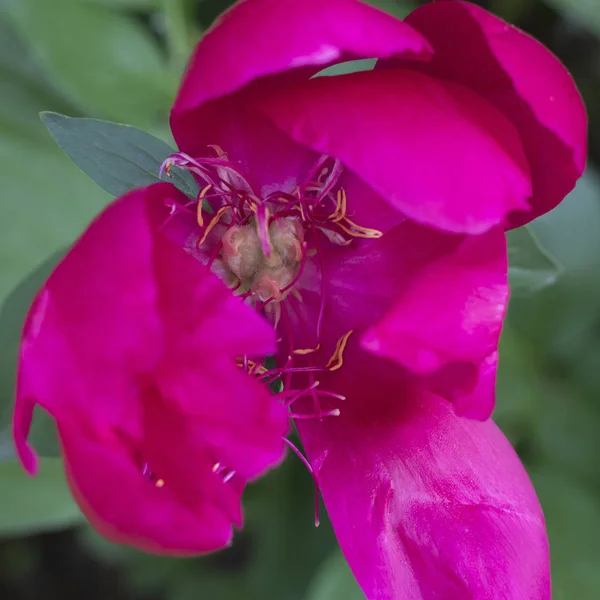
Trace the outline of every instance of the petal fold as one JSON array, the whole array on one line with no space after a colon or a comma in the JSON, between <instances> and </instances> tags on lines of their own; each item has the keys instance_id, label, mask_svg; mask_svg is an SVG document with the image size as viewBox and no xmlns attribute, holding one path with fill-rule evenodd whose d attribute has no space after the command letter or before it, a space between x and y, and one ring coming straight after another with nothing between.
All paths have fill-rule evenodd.
<instances>
[{"instance_id":1,"label":"petal fold","mask_svg":"<svg viewBox=\"0 0 600 600\"><path fill-rule=\"evenodd\" d=\"M92 223L45 283L27 318L21 345L14 424L15 442L23 464L30 471L35 471L35 456L26 443L33 405L39 404L55 418L61 438L69 482L84 512L100 531L112 539L155 552L193 554L217 549L230 541L233 525L242 525L240 497L245 483L281 461L285 450L282 438L288 431L287 412L260 383L242 373L235 361L241 355L262 356L275 350L273 328L234 296L208 269L160 233L165 207L178 192L167 183L131 192L113 203Z\"/></svg>"},{"instance_id":2,"label":"petal fold","mask_svg":"<svg viewBox=\"0 0 600 600\"><path fill-rule=\"evenodd\" d=\"M585 167L587 148L587 116L583 101L571 76L561 61L539 42L519 29L506 23L475 4L454 0L447 0L440 2L429 2L418 8L405 20L428 39L435 51L432 62L415 67L430 75L457 82L473 90L496 107L518 130L530 165L533 184L532 210L528 212L515 212L510 219L510 226L516 227L526 223L556 206L574 186ZM412 62L398 61L397 66L415 68Z\"/></svg>"},{"instance_id":3,"label":"petal fold","mask_svg":"<svg viewBox=\"0 0 600 600\"><path fill-rule=\"evenodd\" d=\"M372 357L349 344L345 366L323 384L347 396L338 418L296 422L307 455L316 469L323 498L342 549L368 600L407 598L414 600L550 600L548 544L542 512L530 481L515 452L494 423L469 420L457 416L448 402L398 376L400 371L389 362Z\"/></svg>"},{"instance_id":4,"label":"petal fold","mask_svg":"<svg viewBox=\"0 0 600 600\"><path fill-rule=\"evenodd\" d=\"M194 156L207 156L208 145L217 144L227 152L231 160L237 162L257 193L274 190L293 191L317 158L305 148L293 142L273 126L255 107L254 100L257 95L269 94L296 81L304 81L323 68L337 62L362 58L404 56L413 59L427 59L430 54L427 42L406 24L377 9L354 0L305 0L298 2L275 0L246 0L236 4L222 16L197 45L171 113L171 130L180 149Z\"/></svg>"},{"instance_id":5,"label":"petal fold","mask_svg":"<svg viewBox=\"0 0 600 600\"><path fill-rule=\"evenodd\" d=\"M427 41L407 24L379 10L355 0L304 0L300 2L273 0L246 0L236 4L221 17L197 45L173 109L173 115L198 108L207 101L231 94L256 79L305 67L314 67L318 70L336 62L361 58L382 58L405 54L412 58L428 58L431 52ZM303 79L311 75L304 73Z\"/></svg>"},{"instance_id":6,"label":"petal fold","mask_svg":"<svg viewBox=\"0 0 600 600\"><path fill-rule=\"evenodd\" d=\"M480 236L467 236L456 250L437 259L423 268L397 298L392 308L362 337L362 347L378 355L393 359L415 373L426 377L433 389L439 394L457 403L459 413L486 420L490 415L494 405L494 388L498 342L508 302L508 266L505 234L500 227ZM477 394L471 393L481 378L481 386Z\"/></svg>"},{"instance_id":7,"label":"petal fold","mask_svg":"<svg viewBox=\"0 0 600 600\"><path fill-rule=\"evenodd\" d=\"M381 69L334 77L321 77L271 93L260 98L260 106L279 128L297 141L321 153L336 157L352 170L394 207L413 220L448 232L477 234L503 222L510 211L527 208L531 189L527 163L516 130L492 105L461 85L432 78L415 71L396 69Z\"/></svg>"}]
</instances>

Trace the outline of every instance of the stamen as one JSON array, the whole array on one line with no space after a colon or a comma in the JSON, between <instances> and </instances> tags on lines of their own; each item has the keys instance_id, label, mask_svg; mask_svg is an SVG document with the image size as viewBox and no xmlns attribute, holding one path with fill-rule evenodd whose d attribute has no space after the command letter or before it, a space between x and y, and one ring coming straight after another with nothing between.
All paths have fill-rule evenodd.
<instances>
[{"instance_id":1,"label":"stamen","mask_svg":"<svg viewBox=\"0 0 600 600\"><path fill-rule=\"evenodd\" d=\"M303 222L308 220L308 218L305 207L305 202L301 201L300 202L297 206L297 207L300 211Z\"/></svg>"},{"instance_id":2,"label":"stamen","mask_svg":"<svg viewBox=\"0 0 600 600\"><path fill-rule=\"evenodd\" d=\"M306 395L314 389L318 387L320 383L319 381L315 381L308 387L304 389L299 391L295 390L288 390L279 392L278 396L282 398L284 406L291 406L295 402L302 397Z\"/></svg>"},{"instance_id":3,"label":"stamen","mask_svg":"<svg viewBox=\"0 0 600 600\"><path fill-rule=\"evenodd\" d=\"M287 367L282 368L272 369L267 376L277 378L284 374L305 373L315 373L319 372L321 373L327 369L320 367L309 366L307 367Z\"/></svg>"},{"instance_id":4,"label":"stamen","mask_svg":"<svg viewBox=\"0 0 600 600\"><path fill-rule=\"evenodd\" d=\"M320 344L316 344L318 345L314 348L301 349L297 349L293 351L293 354L301 355L305 355L310 354L316 352L320 349Z\"/></svg>"},{"instance_id":5,"label":"stamen","mask_svg":"<svg viewBox=\"0 0 600 600\"><path fill-rule=\"evenodd\" d=\"M260 375L258 376L270 375L270 371L263 365L254 361L248 359L247 356L239 357L235 360L238 367L243 368L247 372L252 375Z\"/></svg>"},{"instance_id":6,"label":"stamen","mask_svg":"<svg viewBox=\"0 0 600 600\"><path fill-rule=\"evenodd\" d=\"M355 238L376 239L381 238L383 234L381 231L360 226L346 217L345 217L336 223L345 233ZM343 225L344 221L347 225Z\"/></svg>"},{"instance_id":7,"label":"stamen","mask_svg":"<svg viewBox=\"0 0 600 600\"><path fill-rule=\"evenodd\" d=\"M316 174L322 172L322 168L329 159L329 155L322 155L318 160L313 166L306 177L306 181L309 182L314 178ZM303 184L302 189L304 189L308 186Z\"/></svg>"},{"instance_id":8,"label":"stamen","mask_svg":"<svg viewBox=\"0 0 600 600\"><path fill-rule=\"evenodd\" d=\"M302 414L304 413L290 413L290 417L297 420L304 420L321 419L325 417L332 416L340 416L340 411L338 408L326 411L320 411L316 414L310 413Z\"/></svg>"},{"instance_id":9,"label":"stamen","mask_svg":"<svg viewBox=\"0 0 600 600\"><path fill-rule=\"evenodd\" d=\"M227 159L228 154L224 151L222 149L220 146L213 144L209 144L208 147L213 149L216 153L218 158L226 157L224 158Z\"/></svg>"},{"instance_id":10,"label":"stamen","mask_svg":"<svg viewBox=\"0 0 600 600\"><path fill-rule=\"evenodd\" d=\"M318 481L314 470L309 462L306 458L300 451L291 441L284 437L283 440L298 457L303 463L309 472L313 480L315 491L315 527L318 527L320 525L319 514L319 505L320 489Z\"/></svg>"},{"instance_id":11,"label":"stamen","mask_svg":"<svg viewBox=\"0 0 600 600\"><path fill-rule=\"evenodd\" d=\"M155 487L160 488L164 487L165 483L164 479L156 479L156 476L146 461L142 466L142 476L151 483L155 484Z\"/></svg>"},{"instance_id":12,"label":"stamen","mask_svg":"<svg viewBox=\"0 0 600 600\"><path fill-rule=\"evenodd\" d=\"M226 483L230 481L234 476L235 475L235 471L234 470L230 470L223 478L223 482Z\"/></svg>"},{"instance_id":13,"label":"stamen","mask_svg":"<svg viewBox=\"0 0 600 600\"><path fill-rule=\"evenodd\" d=\"M335 211L330 215L330 219L334 222L338 223L337 222L345 217L346 213L347 205L347 197L344 189L342 187L337 193L337 199Z\"/></svg>"},{"instance_id":14,"label":"stamen","mask_svg":"<svg viewBox=\"0 0 600 600\"><path fill-rule=\"evenodd\" d=\"M331 358L327 363L325 368L331 371L335 371L342 367L343 363L343 353L347 344L349 338L352 334L354 330L350 330L350 331L343 335L338 341L334 352Z\"/></svg>"},{"instance_id":15,"label":"stamen","mask_svg":"<svg viewBox=\"0 0 600 600\"><path fill-rule=\"evenodd\" d=\"M197 247L200 248L205 241L208 236L210 232L218 223L222 217L227 211L231 210L231 206L227 205L220 208L211 220L206 227L204 232L197 244Z\"/></svg>"},{"instance_id":16,"label":"stamen","mask_svg":"<svg viewBox=\"0 0 600 600\"><path fill-rule=\"evenodd\" d=\"M314 228L310 228L313 234L313 242L318 255L316 257L319 263L320 283L320 296L321 294L319 312L317 321L316 334L317 339L321 339L322 325L324 317L326 297L325 289L324 266L322 258L322 254L320 251L320 246L317 235Z\"/></svg>"},{"instance_id":17,"label":"stamen","mask_svg":"<svg viewBox=\"0 0 600 600\"><path fill-rule=\"evenodd\" d=\"M320 389L319 392L320 395L335 398L339 400L344 401L346 400L346 397L340 394Z\"/></svg>"},{"instance_id":18,"label":"stamen","mask_svg":"<svg viewBox=\"0 0 600 600\"><path fill-rule=\"evenodd\" d=\"M199 226L202 227L204 226L204 221L202 213L203 204L203 200L209 190L213 187L212 184L207 184L201 191L198 196L197 215L197 221Z\"/></svg>"},{"instance_id":19,"label":"stamen","mask_svg":"<svg viewBox=\"0 0 600 600\"><path fill-rule=\"evenodd\" d=\"M321 203L324 198L330 193L335 186L339 179L342 173L342 166L340 161L334 158L332 167L330 173L325 181L322 185L321 190L315 202L315 206Z\"/></svg>"},{"instance_id":20,"label":"stamen","mask_svg":"<svg viewBox=\"0 0 600 600\"><path fill-rule=\"evenodd\" d=\"M212 469L212 473L219 475L225 473L222 480L225 484L232 479L235 474L235 470L231 470L220 462L216 462Z\"/></svg>"}]
</instances>

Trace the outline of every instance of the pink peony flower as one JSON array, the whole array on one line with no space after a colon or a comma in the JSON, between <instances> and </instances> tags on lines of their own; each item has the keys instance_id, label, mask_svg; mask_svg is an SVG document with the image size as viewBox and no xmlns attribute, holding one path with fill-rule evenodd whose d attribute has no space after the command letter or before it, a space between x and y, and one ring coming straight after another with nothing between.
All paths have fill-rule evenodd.
<instances>
[{"instance_id":1,"label":"pink peony flower","mask_svg":"<svg viewBox=\"0 0 600 600\"><path fill-rule=\"evenodd\" d=\"M197 46L171 114L172 129L181 151L166 160L164 169L190 169L203 188L192 202L172 187L161 184L119 200L90 229L50 279L31 312L24 338L15 434L26 467L34 464L23 439L35 400L58 421L73 488L109 533L150 549L199 552L226 543L239 517L239 494L244 483L278 461L285 429L279 408L289 406L345 556L369 600L547 599L550 595L548 549L543 516L529 479L512 448L489 418L493 408L498 341L508 298L505 228L528 221L555 206L573 186L584 168L586 117L580 97L564 66L536 41L472 4L446 0L421 7L403 23L355 0L243 0L226 13ZM326 66L361 58L379 58L375 70L333 77L315 75ZM260 358L274 349L268 330L240 299L276 325L277 368L267 368ZM284 388L273 404L263 385L280 378ZM191 525L172 527L175 519L190 519ZM129 486L114 492L115 478ZM194 258L179 256L177 244ZM207 269L227 283L229 293Z\"/></svg>"},{"instance_id":2,"label":"pink peony flower","mask_svg":"<svg viewBox=\"0 0 600 600\"><path fill-rule=\"evenodd\" d=\"M505 228L525 223L552 208L571 190L584 168L586 153L586 111L567 70L540 43L472 4L450 0L424 5L403 23L354 0L243 0L226 13L197 46L171 114L172 129L181 151L167 160L164 168L188 168L201 183L203 203L170 197L165 233L217 273L239 295L275 324L280 337L277 370L246 362L246 370L269 380L281 375L284 387L280 397L288 403L344 553L368 599L547 599L550 595L548 548L543 516L528 477L513 450L492 422L498 341L508 298ZM363 58L379 58L376 69L339 76L314 76L330 65Z\"/></svg>"},{"instance_id":3,"label":"pink peony flower","mask_svg":"<svg viewBox=\"0 0 600 600\"><path fill-rule=\"evenodd\" d=\"M263 355L274 350L273 334L267 324L231 294L209 271L158 233L157 210L171 185L161 184L128 194L110 206L94 221L45 283L29 312L22 339L13 432L19 456L29 474L37 471L37 458L26 442L35 403L54 416L59 432L69 483L84 513L105 537L150 551L184 555L220 549L231 541L232 525L241 526L240 498L244 485L281 460L288 420L285 410L260 384L242 373L235 361L240 354Z\"/></svg>"}]
</instances>

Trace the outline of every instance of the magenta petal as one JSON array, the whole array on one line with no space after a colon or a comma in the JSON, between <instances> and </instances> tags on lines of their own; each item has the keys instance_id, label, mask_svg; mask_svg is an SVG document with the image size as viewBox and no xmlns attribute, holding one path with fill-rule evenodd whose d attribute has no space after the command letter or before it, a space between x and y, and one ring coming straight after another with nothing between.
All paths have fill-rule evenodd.
<instances>
[{"instance_id":1,"label":"magenta petal","mask_svg":"<svg viewBox=\"0 0 600 600\"><path fill-rule=\"evenodd\" d=\"M413 71L382 69L336 77L321 77L265 95L260 100L261 107L279 128L296 140L319 152L337 157L394 207L415 221L451 232L480 233L503 221L510 211L527 208L531 189L527 165L516 130L494 107L469 90L457 84L434 79Z\"/></svg>"},{"instance_id":2,"label":"magenta petal","mask_svg":"<svg viewBox=\"0 0 600 600\"><path fill-rule=\"evenodd\" d=\"M293 346L311 348L320 343L322 358L326 363L341 336L352 330L358 338L382 319L394 306L397 299L403 297L422 271L443 257L455 252L462 238L455 235L445 234L405 219L397 225L398 213L389 215L389 210L381 210L381 200L364 185L357 185L351 183L348 189L364 194L357 197L349 193L348 204L360 217L359 222L368 226L394 226L378 240L359 240L349 246L329 245L325 237L321 238L319 258L315 259L316 267L309 260L297 287L302 297L302 302L291 296L283 306L282 331L284 339L293 340ZM321 332L317 339L316 327L320 312L322 299L324 297ZM371 202L374 210L371 214L362 202L363 198ZM285 328L288 317L290 332ZM318 275L321 268L324 276Z\"/></svg>"},{"instance_id":3,"label":"magenta petal","mask_svg":"<svg viewBox=\"0 0 600 600\"><path fill-rule=\"evenodd\" d=\"M558 204L574 186L585 167L587 148L587 119L585 107L573 79L557 57L535 39L471 3L450 0L442 2L430 2L420 7L410 14L406 21L426 36L436 51L433 61L422 68L423 72L460 83L474 90L501 111L516 127L520 134L531 169L533 184L532 212L511 214L510 225L517 227L548 211ZM412 68L412 63L403 62L402 66Z\"/></svg>"},{"instance_id":4,"label":"magenta petal","mask_svg":"<svg viewBox=\"0 0 600 600\"><path fill-rule=\"evenodd\" d=\"M413 57L427 58L430 53L428 43L408 25L376 9L355 0L304 0L300 2L275 0L246 0L236 4L220 18L197 46L173 109L173 115L198 108L207 101L231 94L258 78L308 66L320 68L341 60L386 57L403 54Z\"/></svg>"},{"instance_id":5,"label":"magenta petal","mask_svg":"<svg viewBox=\"0 0 600 600\"><path fill-rule=\"evenodd\" d=\"M484 419L488 418L493 408L495 360L490 363L487 358L496 353L501 329L508 301L507 260L505 233L499 228L480 236L466 237L457 250L429 264L412 280L383 319L370 328L361 341L363 348L379 355L394 359L413 372L422 375L432 375L442 370L430 380L436 392L460 404L461 412ZM473 381L466 388L476 385L480 364L487 383L478 394L468 396L472 389L463 390L465 377ZM474 402L482 401L482 406L469 406L468 397Z\"/></svg>"},{"instance_id":6,"label":"magenta petal","mask_svg":"<svg viewBox=\"0 0 600 600\"><path fill-rule=\"evenodd\" d=\"M210 144L219 145L242 170L257 193L267 194L275 189L292 192L317 158L276 129L254 106L254 96L269 93L293 81L306 80L314 73L334 62L359 58L389 57L399 55L415 58L428 58L429 50L425 40L404 23L378 10L354 0L283 2L279 0L247 0L237 4L223 16L197 46L171 113L171 128L179 148L194 156L206 156Z\"/></svg>"},{"instance_id":7,"label":"magenta petal","mask_svg":"<svg viewBox=\"0 0 600 600\"><path fill-rule=\"evenodd\" d=\"M178 192L165 183L132 192L111 204L89 227L45 283L29 313L22 338L14 422L15 442L22 461L28 471L35 471L35 456L26 441L33 406L38 403L57 420L70 482L85 513L104 535L151 551L188 554L217 549L229 541L232 525L241 525L240 495L245 482L280 462L285 451L282 437L288 430L287 410L259 383L242 372L235 362L240 355L262 356L274 351L274 334L270 325L239 300L204 266L167 239L159 231L166 201Z\"/></svg>"},{"instance_id":8,"label":"magenta petal","mask_svg":"<svg viewBox=\"0 0 600 600\"><path fill-rule=\"evenodd\" d=\"M217 145L227 153L228 157L243 174L257 194L263 197L276 190L292 193L301 182L318 157L307 148L294 142L290 138L275 127L264 115L254 108L252 94L245 90L237 94L203 106L202 110L173 114L171 120L173 134L180 148L194 156L214 156L214 152L208 145Z\"/></svg>"},{"instance_id":9,"label":"magenta petal","mask_svg":"<svg viewBox=\"0 0 600 600\"><path fill-rule=\"evenodd\" d=\"M372 357L353 354L350 348L347 368L340 369L335 390L346 395L340 416L326 420L296 423L308 456L317 470L323 498L341 547L368 600L408 599L413 600L488 600L500 598L515 600L550 600L548 545L542 512L526 472L506 439L492 421L480 422L458 417L448 402L397 378L393 368Z\"/></svg>"},{"instance_id":10,"label":"magenta petal","mask_svg":"<svg viewBox=\"0 0 600 600\"><path fill-rule=\"evenodd\" d=\"M130 544L149 552L184 554L207 552L227 545L232 537L232 525L226 514L208 498L200 496L193 511L182 505L169 486L159 488L140 477L139 466L129 457L127 449L82 436L78 430L76 424L65 423L60 429L66 472L73 493L84 513L100 533L113 541Z\"/></svg>"}]
</instances>

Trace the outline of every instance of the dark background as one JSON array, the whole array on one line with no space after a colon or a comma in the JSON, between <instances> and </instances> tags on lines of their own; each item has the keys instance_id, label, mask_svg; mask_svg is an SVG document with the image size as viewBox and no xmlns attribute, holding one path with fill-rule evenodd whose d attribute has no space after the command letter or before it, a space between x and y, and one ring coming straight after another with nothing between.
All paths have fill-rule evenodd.
<instances>
[{"instance_id":1,"label":"dark background","mask_svg":"<svg viewBox=\"0 0 600 600\"><path fill-rule=\"evenodd\" d=\"M10 439L3 427L11 405L15 347L21 318L45 268L36 269L72 241L110 198L63 156L36 117L40 110L52 110L73 116L90 116L134 124L168 140L167 113L192 45L229 2L215 0L0 0L0 302L0 409L0 503L0 600L238 600L358 600L362 598L338 553L335 540L327 521L318 530L313 527L311 478L292 455L280 469L249 489L245 503L247 524L231 549L208 557L183 560L153 557L104 542L85 524L66 492L58 459L46 459L40 480L27 480L11 459ZM492 0L480 3L543 41L569 66L586 100L590 117L590 167L578 187L560 207L533 225L541 242L566 268L556 284L532 296L512 298L509 318L503 334L496 419L516 447L529 470L545 510L551 542L554 591L556 600L598 600L600 593L600 184L595 169L600 158L600 0ZM417 3L373 0L373 4L401 16Z\"/></svg>"}]
</instances>

